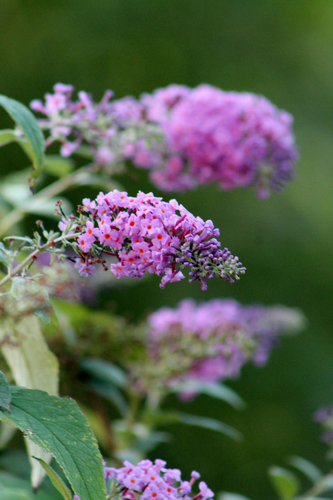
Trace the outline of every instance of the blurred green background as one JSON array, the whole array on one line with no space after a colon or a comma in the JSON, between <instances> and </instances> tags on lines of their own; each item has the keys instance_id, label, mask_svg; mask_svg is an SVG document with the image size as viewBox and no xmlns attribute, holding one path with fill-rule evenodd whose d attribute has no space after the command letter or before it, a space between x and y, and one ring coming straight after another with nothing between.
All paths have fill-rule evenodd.
<instances>
[{"instance_id":1,"label":"blurred green background","mask_svg":"<svg viewBox=\"0 0 333 500\"><path fill-rule=\"evenodd\" d=\"M52 0L0 0L0 92L28 104L33 98L41 98L56 82L71 83L79 90L87 90L98 100L107 88L113 89L118 97L129 94L136 95L174 82L194 86L204 82L229 90L248 91L262 94L295 116L295 132L301 155L297 178L283 193L264 201L257 200L253 191L220 192L214 186L176 197L194 214L213 221L221 230L221 240L247 267L247 274L234 286L215 279L204 294L198 286L183 282L159 291L157 277L132 287L109 290L101 298L104 304L134 320L163 305L174 305L184 297L206 300L217 297L233 297L245 303L283 304L302 308L308 319L308 329L298 337L283 339L281 347L273 352L268 366L260 370L250 366L244 368L241 379L230 383L248 403L245 410L238 412L202 396L185 407L175 400L167 400L170 406L180 405L184 411L220 418L243 432L244 440L240 444L213 432L173 426L173 441L160 447L152 456L164 458L170 467L180 467L185 475L195 468L214 491L236 491L254 499L275 498L265 472L271 464L285 465L288 456L296 454L313 461L328 471L330 466L324 459L325 447L319 440L320 428L311 419L316 408L333 400L333 317L332 294L333 270L332 262L333 226L332 200L333 178L332 160L333 152L333 2L326 0L180 0ZM14 145L0 151L0 169L3 174L26 165L26 160ZM133 195L139 189L151 189L144 173L136 184L124 182ZM3 112L1 125L8 124Z\"/></svg>"}]
</instances>

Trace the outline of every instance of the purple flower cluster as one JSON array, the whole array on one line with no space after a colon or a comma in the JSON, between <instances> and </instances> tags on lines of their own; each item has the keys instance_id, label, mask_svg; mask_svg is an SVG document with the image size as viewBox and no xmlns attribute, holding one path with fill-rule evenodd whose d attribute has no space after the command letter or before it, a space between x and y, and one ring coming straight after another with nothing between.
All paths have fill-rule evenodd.
<instances>
[{"instance_id":1,"label":"purple flower cluster","mask_svg":"<svg viewBox=\"0 0 333 500\"><path fill-rule=\"evenodd\" d=\"M272 348L276 344L279 334L287 331L294 332L302 328L304 321L302 314L297 310L281 306L265 306L259 305L243 306L234 300L226 300L216 299L209 302L196 304L193 300L185 299L175 308L162 308L148 317L149 326L146 340L147 350L147 358L145 362L131 367L132 376L140 390L144 392L154 387L161 389L186 381L195 380L211 383L238 376L241 368L250 359L257 365L264 365Z\"/></svg>"},{"instance_id":2,"label":"purple flower cluster","mask_svg":"<svg viewBox=\"0 0 333 500\"><path fill-rule=\"evenodd\" d=\"M197 184L201 185L216 182L225 190L241 187L256 186L259 197L266 197L271 189L278 192L295 174L295 164L298 157L292 132L292 117L284 111L280 111L264 97L248 93L226 92L208 85L202 85L192 90L183 86L172 85L164 89L160 89L142 99L148 119L160 123L164 131L168 148L175 154L159 169L157 164L151 179L163 190L182 190Z\"/></svg>"},{"instance_id":3,"label":"purple flower cluster","mask_svg":"<svg viewBox=\"0 0 333 500\"><path fill-rule=\"evenodd\" d=\"M131 197L125 192L115 190L105 194L101 192L94 201L85 198L80 208L81 218L72 220L71 227L77 234L76 243L80 258L75 261L81 275L93 274L95 263L106 264L102 258L103 254L112 256L118 261L111 264L111 271L117 278L128 277L142 278L146 271L162 277L160 287L164 287L166 283L179 281L184 278L181 268L189 267L190 282L198 280L203 290L207 289L206 280L218 276L231 283L246 271L237 257L233 257L226 247L222 250L217 239L219 232L210 220L205 222L199 217L195 217L174 199L167 203L150 193L139 192L136 197ZM64 219L59 225L61 230L67 231L69 222Z\"/></svg>"},{"instance_id":4,"label":"purple flower cluster","mask_svg":"<svg viewBox=\"0 0 333 500\"><path fill-rule=\"evenodd\" d=\"M165 468L166 462L157 458L153 464L150 460L144 460L140 462L135 466L126 460L123 467L119 469L113 468L105 468L106 479L111 478L117 481L120 497L132 500L171 500L205 500L213 497L214 493L208 488L205 482L201 481L199 484L199 493L191 497L190 495L193 483L201 476L195 471L192 472L190 481L181 481L181 471L177 469L169 469Z\"/></svg>"},{"instance_id":5,"label":"purple flower cluster","mask_svg":"<svg viewBox=\"0 0 333 500\"><path fill-rule=\"evenodd\" d=\"M315 413L314 418L315 421L321 423L325 431L321 436L321 440L326 443L332 445L333 443L333 405L331 405L326 407L322 407Z\"/></svg>"},{"instance_id":6,"label":"purple flower cluster","mask_svg":"<svg viewBox=\"0 0 333 500\"><path fill-rule=\"evenodd\" d=\"M298 157L292 132L292 117L284 111L280 111L264 97L248 93L226 92L208 85L202 85L194 89L179 85L173 85L144 96L139 100L129 97L111 101L113 94L110 90L106 92L100 103L95 104L91 96L85 92L79 92L77 101L72 101L73 86L57 83L54 88L54 94L46 94L45 103L37 99L31 103L32 109L45 115L47 119L39 120L41 128L51 133L45 144L60 140L62 156L69 156L84 142L90 146L92 158L100 167L112 164L124 165L125 159L131 159L135 166L149 170L152 182L164 191L188 190L197 186L216 182L225 190L241 187L255 186L260 197L268 196L270 190L279 191L295 174L295 164Z\"/></svg>"},{"instance_id":7,"label":"purple flower cluster","mask_svg":"<svg viewBox=\"0 0 333 500\"><path fill-rule=\"evenodd\" d=\"M39 100L32 101L30 105L33 110L46 116L46 119L38 120L42 129L51 132L46 141L47 147L55 141L61 142L61 156L70 157L84 141L90 146L92 156L97 164L102 166L111 164L123 160L129 147L132 154L131 144L137 141L136 130L143 122L141 118L143 107L135 98L128 97L112 102L113 92L108 89L99 103L95 104L90 94L82 91L78 93L78 100L72 100L74 86L59 83L54 86L54 94L45 94L45 103ZM144 132L138 134L143 137Z\"/></svg>"}]
</instances>

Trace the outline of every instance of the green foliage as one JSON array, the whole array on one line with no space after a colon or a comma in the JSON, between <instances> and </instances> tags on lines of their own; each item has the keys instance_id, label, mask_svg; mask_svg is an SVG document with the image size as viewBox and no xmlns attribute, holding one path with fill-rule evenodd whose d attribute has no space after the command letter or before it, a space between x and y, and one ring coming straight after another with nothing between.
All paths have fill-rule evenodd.
<instances>
[{"instance_id":1,"label":"green foliage","mask_svg":"<svg viewBox=\"0 0 333 500\"><path fill-rule=\"evenodd\" d=\"M222 400L228 403L236 409L241 409L245 407L245 403L241 397L234 391L225 385L216 383L206 383L199 380L188 380L181 383L171 390L178 393L187 392L197 394L205 394L211 397Z\"/></svg>"},{"instance_id":2,"label":"green foliage","mask_svg":"<svg viewBox=\"0 0 333 500\"><path fill-rule=\"evenodd\" d=\"M274 487L278 495L281 500L292 500L296 495L299 489L299 482L296 476L288 470L280 467L274 466L269 469L269 476Z\"/></svg>"},{"instance_id":3,"label":"green foliage","mask_svg":"<svg viewBox=\"0 0 333 500\"><path fill-rule=\"evenodd\" d=\"M60 157L62 156L50 155L45 155L44 167L45 171L51 175L60 178L64 177L71 173L74 168L74 163L71 159L65 158Z\"/></svg>"},{"instance_id":4,"label":"green foliage","mask_svg":"<svg viewBox=\"0 0 333 500\"><path fill-rule=\"evenodd\" d=\"M105 486L102 460L98 448L96 440L85 418L75 402L70 399L62 399L40 391L15 387L11 389L12 394L11 413L5 412L0 412L0 419L17 427L31 440L53 456L62 468L74 491L83 500L105 500Z\"/></svg>"},{"instance_id":5,"label":"green foliage","mask_svg":"<svg viewBox=\"0 0 333 500\"><path fill-rule=\"evenodd\" d=\"M58 474L55 472L53 468L41 459L34 457L41 465L50 479L52 483L55 487L62 495L65 500L72 500L72 494Z\"/></svg>"},{"instance_id":6,"label":"green foliage","mask_svg":"<svg viewBox=\"0 0 333 500\"><path fill-rule=\"evenodd\" d=\"M3 373L3 372L0 371L0 410L5 410L9 412L10 412L11 393L6 379Z\"/></svg>"},{"instance_id":7,"label":"green foliage","mask_svg":"<svg viewBox=\"0 0 333 500\"><path fill-rule=\"evenodd\" d=\"M44 138L40 128L33 114L22 104L15 100L0 94L0 104L10 115L23 132L26 142L18 140L19 143L33 162L33 171L31 175L30 184L32 186L35 178L39 175L42 169L44 160L44 151L45 147L44 142Z\"/></svg>"},{"instance_id":8,"label":"green foliage","mask_svg":"<svg viewBox=\"0 0 333 500\"><path fill-rule=\"evenodd\" d=\"M314 464L311 462L301 457L297 456L292 456L289 460L290 465L291 465L303 473L310 481L315 482L319 480L322 476L323 474L319 468Z\"/></svg>"}]
</instances>

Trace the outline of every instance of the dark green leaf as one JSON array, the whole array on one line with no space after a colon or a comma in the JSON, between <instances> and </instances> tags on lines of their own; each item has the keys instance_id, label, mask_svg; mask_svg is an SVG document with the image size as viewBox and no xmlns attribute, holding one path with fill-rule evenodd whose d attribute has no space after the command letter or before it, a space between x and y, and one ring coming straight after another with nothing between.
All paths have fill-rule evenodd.
<instances>
[{"instance_id":1,"label":"dark green leaf","mask_svg":"<svg viewBox=\"0 0 333 500\"><path fill-rule=\"evenodd\" d=\"M6 378L2 371L0 371L0 410L4 410L10 413L11 394Z\"/></svg>"},{"instance_id":2,"label":"dark green leaf","mask_svg":"<svg viewBox=\"0 0 333 500\"><path fill-rule=\"evenodd\" d=\"M114 386L110 384L104 383L106 382L95 380L97 381L90 381L86 383L86 387L103 397L109 401L114 404L122 416L126 415L128 410L128 406L124 398L118 389Z\"/></svg>"},{"instance_id":3,"label":"dark green leaf","mask_svg":"<svg viewBox=\"0 0 333 500\"><path fill-rule=\"evenodd\" d=\"M0 496L1 500L59 500L63 499L48 480L41 486L37 493L34 493L28 478L20 477L6 471L0 471ZM14 463L19 471L19 463Z\"/></svg>"},{"instance_id":4,"label":"dark green leaf","mask_svg":"<svg viewBox=\"0 0 333 500\"><path fill-rule=\"evenodd\" d=\"M296 476L290 471L280 467L274 466L269 469L269 475L272 483L279 497L283 500L292 500L296 496L299 489L299 482Z\"/></svg>"},{"instance_id":5,"label":"dark green leaf","mask_svg":"<svg viewBox=\"0 0 333 500\"><path fill-rule=\"evenodd\" d=\"M135 448L136 448L144 455L148 453L153 449L159 444L163 442L168 442L170 439L170 434L169 434L165 432L150 432L149 436L145 438L139 439L136 440L135 444Z\"/></svg>"},{"instance_id":6,"label":"dark green leaf","mask_svg":"<svg viewBox=\"0 0 333 500\"><path fill-rule=\"evenodd\" d=\"M86 419L73 400L51 396L42 391L14 387L10 389L12 393L11 414L0 412L0 419L17 426L27 437L53 456L62 468L73 489L81 500L105 500L106 492L102 459L94 436Z\"/></svg>"},{"instance_id":7,"label":"dark green leaf","mask_svg":"<svg viewBox=\"0 0 333 500\"><path fill-rule=\"evenodd\" d=\"M126 385L126 373L117 366L110 362L105 361L100 359L90 358L85 358L80 361L80 368L95 377L106 382L110 383L122 388Z\"/></svg>"},{"instance_id":8,"label":"dark green leaf","mask_svg":"<svg viewBox=\"0 0 333 500\"><path fill-rule=\"evenodd\" d=\"M40 458L32 457L35 458L39 462L44 469L46 473L50 479L55 488L59 491L64 498L66 500L72 500L72 494L58 474L55 472L53 468L41 459Z\"/></svg>"},{"instance_id":9,"label":"dark green leaf","mask_svg":"<svg viewBox=\"0 0 333 500\"><path fill-rule=\"evenodd\" d=\"M211 418L203 417L195 415L191 415L179 412L178 414L180 422L184 423L188 425L192 425L216 431L226 435L238 441L242 439L241 433L232 427L220 421Z\"/></svg>"},{"instance_id":10,"label":"dark green leaf","mask_svg":"<svg viewBox=\"0 0 333 500\"><path fill-rule=\"evenodd\" d=\"M30 178L35 178L39 175L43 165L44 157L44 151L45 147L43 134L34 116L29 109L19 102L0 94L0 104L10 115L16 123L22 130L27 141L28 150L24 148L26 152L33 162L33 172ZM20 145L24 146L23 141Z\"/></svg>"}]
</instances>

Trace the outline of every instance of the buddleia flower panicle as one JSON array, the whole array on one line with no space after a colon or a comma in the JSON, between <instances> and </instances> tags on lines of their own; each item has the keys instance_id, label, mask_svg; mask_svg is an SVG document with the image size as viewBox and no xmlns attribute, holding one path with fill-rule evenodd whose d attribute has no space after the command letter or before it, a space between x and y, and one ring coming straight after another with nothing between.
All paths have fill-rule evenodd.
<instances>
[{"instance_id":1,"label":"buddleia flower panicle","mask_svg":"<svg viewBox=\"0 0 333 500\"><path fill-rule=\"evenodd\" d=\"M125 192L115 190L105 194L101 192L94 201L84 198L79 217L70 223L76 234L76 249L80 256L75 263L81 275L87 276L94 273L95 265L99 263L105 266L104 256L109 255L113 257L115 262L111 263L110 270L119 279L125 277L135 277L141 279L146 272L161 276L161 289L169 282L177 282L184 278L182 271L185 267L189 269L190 282L199 281L203 291L207 288L207 280L218 276L231 283L246 271L238 258L233 256L227 248L223 248L217 239L219 232L210 220L204 221L199 217L195 217L174 199L166 202L150 193L139 192L136 197L131 197ZM68 222L64 219L59 226L61 230L68 230Z\"/></svg>"},{"instance_id":2,"label":"buddleia flower panicle","mask_svg":"<svg viewBox=\"0 0 333 500\"><path fill-rule=\"evenodd\" d=\"M304 317L299 310L281 306L272 306L254 305L244 306L231 299L215 299L205 303L197 303L190 299L182 300L175 308L162 308L148 316L148 327L145 341L146 347L146 358L138 363L133 363L129 367L133 383L142 393L148 393L154 389L161 392L166 391L182 382L199 381L206 383L215 383L223 380L237 377L243 365L250 361L259 366L265 364L272 349L277 343L281 334L287 332L298 332L304 325ZM183 392L183 397L192 397L196 390Z\"/></svg>"},{"instance_id":3,"label":"buddleia flower panicle","mask_svg":"<svg viewBox=\"0 0 333 500\"><path fill-rule=\"evenodd\" d=\"M193 89L180 85L172 85L149 94L144 94L139 100L129 96L116 100L112 91L107 90L100 103L95 103L91 95L79 91L77 100L73 100L74 89L71 85L55 84L53 94L46 94L45 103L37 99L31 103L31 108L46 118L39 120L40 127L48 133L46 145L58 140L61 144L61 156L72 156L81 144L88 145L95 163L102 167L113 163L123 167L129 158L135 166L149 170L152 183L164 191L185 191L201 185L217 183L221 189L228 190L240 187L255 187L259 197L265 198L272 191L279 191L294 177L298 155L292 130L293 119L290 114L277 108L264 97L250 93L229 92L207 85L201 85Z\"/></svg>"},{"instance_id":4,"label":"buddleia flower panicle","mask_svg":"<svg viewBox=\"0 0 333 500\"><path fill-rule=\"evenodd\" d=\"M110 493L108 498L114 498L135 500L206 500L211 498L215 495L202 480L199 484L199 493L192 493L192 487L196 480L200 478L200 474L195 471L192 472L190 481L183 481L181 478L181 471L178 469L169 469L165 467L166 462L160 459L156 459L154 463L149 460L142 460L136 466L128 461L124 461L124 467L119 468L105 467L104 470L105 480L107 485L111 479L114 483L111 487L114 494ZM73 500L80 500L76 495Z\"/></svg>"},{"instance_id":5,"label":"buddleia flower panicle","mask_svg":"<svg viewBox=\"0 0 333 500\"><path fill-rule=\"evenodd\" d=\"M320 439L331 446L333 445L333 404L330 405L321 407L314 415L314 420L322 425L324 431Z\"/></svg>"},{"instance_id":6,"label":"buddleia flower panicle","mask_svg":"<svg viewBox=\"0 0 333 500\"><path fill-rule=\"evenodd\" d=\"M157 164L151 171L151 177L158 187L166 191L184 190L199 185L218 183L221 189L228 190L238 187L255 186L259 197L267 197L271 190L280 191L286 183L294 178L298 155L292 131L292 116L286 112L279 110L264 97L250 93L228 92L209 85L201 85L194 89L183 86L172 85L163 89L156 90L153 94L144 96L141 102L145 105L147 118L162 125L168 149L173 153L161 168Z\"/></svg>"}]
</instances>

